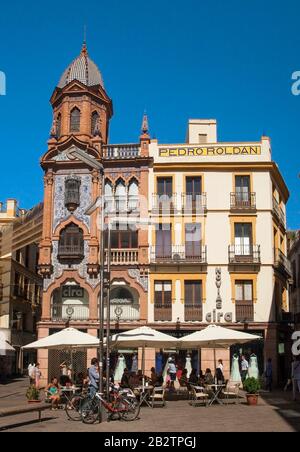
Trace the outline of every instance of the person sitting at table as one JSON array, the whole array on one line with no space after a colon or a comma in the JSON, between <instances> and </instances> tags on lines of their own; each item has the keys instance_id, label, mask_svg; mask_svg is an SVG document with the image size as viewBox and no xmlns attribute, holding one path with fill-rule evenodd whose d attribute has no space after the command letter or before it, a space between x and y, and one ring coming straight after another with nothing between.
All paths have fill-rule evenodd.
<instances>
[{"instance_id":1,"label":"person sitting at table","mask_svg":"<svg viewBox=\"0 0 300 452\"><path fill-rule=\"evenodd\" d=\"M122 389L123 388L127 388L126 389L130 387L129 376L130 376L129 372L130 371L126 368L124 371L121 381L120 385Z\"/></svg>"},{"instance_id":2,"label":"person sitting at table","mask_svg":"<svg viewBox=\"0 0 300 452\"><path fill-rule=\"evenodd\" d=\"M157 376L156 382L154 386L157 387L163 387L164 385L164 381L163 372L160 372Z\"/></svg>"},{"instance_id":3,"label":"person sitting at table","mask_svg":"<svg viewBox=\"0 0 300 452\"><path fill-rule=\"evenodd\" d=\"M199 382L200 386L204 386L205 384L205 377L203 372L201 369L199 377Z\"/></svg>"},{"instance_id":4,"label":"person sitting at table","mask_svg":"<svg viewBox=\"0 0 300 452\"><path fill-rule=\"evenodd\" d=\"M204 382L206 385L210 385L214 384L214 379L212 374L211 369L207 368L204 377Z\"/></svg>"},{"instance_id":5,"label":"person sitting at table","mask_svg":"<svg viewBox=\"0 0 300 452\"><path fill-rule=\"evenodd\" d=\"M197 370L195 369L193 369L190 375L189 380L189 384L196 385L198 384L198 379Z\"/></svg>"},{"instance_id":6,"label":"person sitting at table","mask_svg":"<svg viewBox=\"0 0 300 452\"><path fill-rule=\"evenodd\" d=\"M156 373L156 369L153 367L151 369L151 376L150 381L151 385L155 386L158 378Z\"/></svg>"},{"instance_id":7,"label":"person sitting at table","mask_svg":"<svg viewBox=\"0 0 300 452\"><path fill-rule=\"evenodd\" d=\"M58 382L58 380L55 376L55 378L53 378L47 388L47 394L49 398L51 401L52 407L52 411L54 411L58 410L59 406L60 398L60 390Z\"/></svg>"},{"instance_id":8,"label":"person sitting at table","mask_svg":"<svg viewBox=\"0 0 300 452\"><path fill-rule=\"evenodd\" d=\"M180 386L183 387L187 387L189 381L188 380L188 371L187 369L183 369L182 372L181 378L179 380Z\"/></svg>"}]
</instances>

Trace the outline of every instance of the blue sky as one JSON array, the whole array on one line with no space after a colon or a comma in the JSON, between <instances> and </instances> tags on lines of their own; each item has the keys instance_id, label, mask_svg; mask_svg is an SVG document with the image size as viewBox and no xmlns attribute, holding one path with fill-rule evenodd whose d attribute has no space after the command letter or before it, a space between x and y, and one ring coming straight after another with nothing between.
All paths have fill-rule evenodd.
<instances>
[{"instance_id":1,"label":"blue sky","mask_svg":"<svg viewBox=\"0 0 300 452\"><path fill-rule=\"evenodd\" d=\"M83 25L87 23L89 52L102 71L107 90L114 102L115 116L111 124L111 142L133 142L138 139L143 111L148 110L152 134L162 142L184 142L188 118L217 118L219 125L219 141L256 141L264 134L272 136L273 158L279 165L291 192L288 214L289 228L300 228L299 178L300 168L300 97L291 95L292 73L300 69L299 0L243 0L184 0L153 0L146 2L135 0L99 0L29 1L16 0L12 2L2 2L0 8L0 71L5 71L7 78L7 97L0 96L0 129L1 163L0 201L10 197L16 197L24 208L28 208L42 200L43 185L39 159L46 150L52 115L49 98L64 69L80 51L83 38Z\"/></svg>"}]
</instances>

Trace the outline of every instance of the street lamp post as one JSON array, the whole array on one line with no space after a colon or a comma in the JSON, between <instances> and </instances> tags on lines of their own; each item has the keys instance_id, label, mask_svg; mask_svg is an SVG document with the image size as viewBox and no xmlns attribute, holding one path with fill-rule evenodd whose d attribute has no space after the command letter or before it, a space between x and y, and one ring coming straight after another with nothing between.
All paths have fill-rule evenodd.
<instances>
[{"instance_id":1,"label":"street lamp post","mask_svg":"<svg viewBox=\"0 0 300 452\"><path fill-rule=\"evenodd\" d=\"M104 351L104 277L105 255L104 232L105 217L104 208L104 202L102 202L101 209L101 221L99 238L101 246L100 247L100 289L99 312L99 329L100 327L99 336L99 390L100 394L103 394L104 384L104 373L103 369ZM83 151L73 146L66 154L72 159L77 159L100 172L102 190L103 192L105 179L104 174L104 169L103 165ZM98 198L95 204L88 209L87 214L93 213L98 206ZM102 402L100 399L99 404L99 423L102 423Z\"/></svg>"}]
</instances>

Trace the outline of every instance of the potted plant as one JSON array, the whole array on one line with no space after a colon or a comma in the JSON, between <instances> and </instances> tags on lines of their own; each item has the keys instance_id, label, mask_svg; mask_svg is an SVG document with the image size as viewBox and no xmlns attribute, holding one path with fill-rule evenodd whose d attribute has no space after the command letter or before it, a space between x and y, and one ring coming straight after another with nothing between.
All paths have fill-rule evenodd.
<instances>
[{"instance_id":1,"label":"potted plant","mask_svg":"<svg viewBox=\"0 0 300 452\"><path fill-rule=\"evenodd\" d=\"M259 390L261 389L261 385L259 381L255 378L249 378L245 380L244 385L244 389L246 392L247 401L248 405L252 406L256 406L258 404Z\"/></svg>"},{"instance_id":2,"label":"potted plant","mask_svg":"<svg viewBox=\"0 0 300 452\"><path fill-rule=\"evenodd\" d=\"M35 385L33 385L29 387L26 393L26 397L28 401L28 403L32 404L35 403L40 403L40 393L38 389L37 389Z\"/></svg>"}]
</instances>

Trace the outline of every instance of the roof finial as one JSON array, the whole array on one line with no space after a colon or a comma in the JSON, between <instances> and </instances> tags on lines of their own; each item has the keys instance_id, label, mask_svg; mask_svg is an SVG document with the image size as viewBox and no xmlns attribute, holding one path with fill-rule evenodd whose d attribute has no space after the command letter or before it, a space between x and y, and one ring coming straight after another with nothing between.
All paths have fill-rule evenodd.
<instances>
[{"instance_id":1,"label":"roof finial","mask_svg":"<svg viewBox=\"0 0 300 452\"><path fill-rule=\"evenodd\" d=\"M144 135L148 135L149 133L149 125L148 116L146 110L144 112L142 127L142 132Z\"/></svg>"},{"instance_id":2,"label":"roof finial","mask_svg":"<svg viewBox=\"0 0 300 452\"><path fill-rule=\"evenodd\" d=\"M84 37L82 49L82 53L86 55L87 53L87 27L85 23L84 28Z\"/></svg>"}]
</instances>

